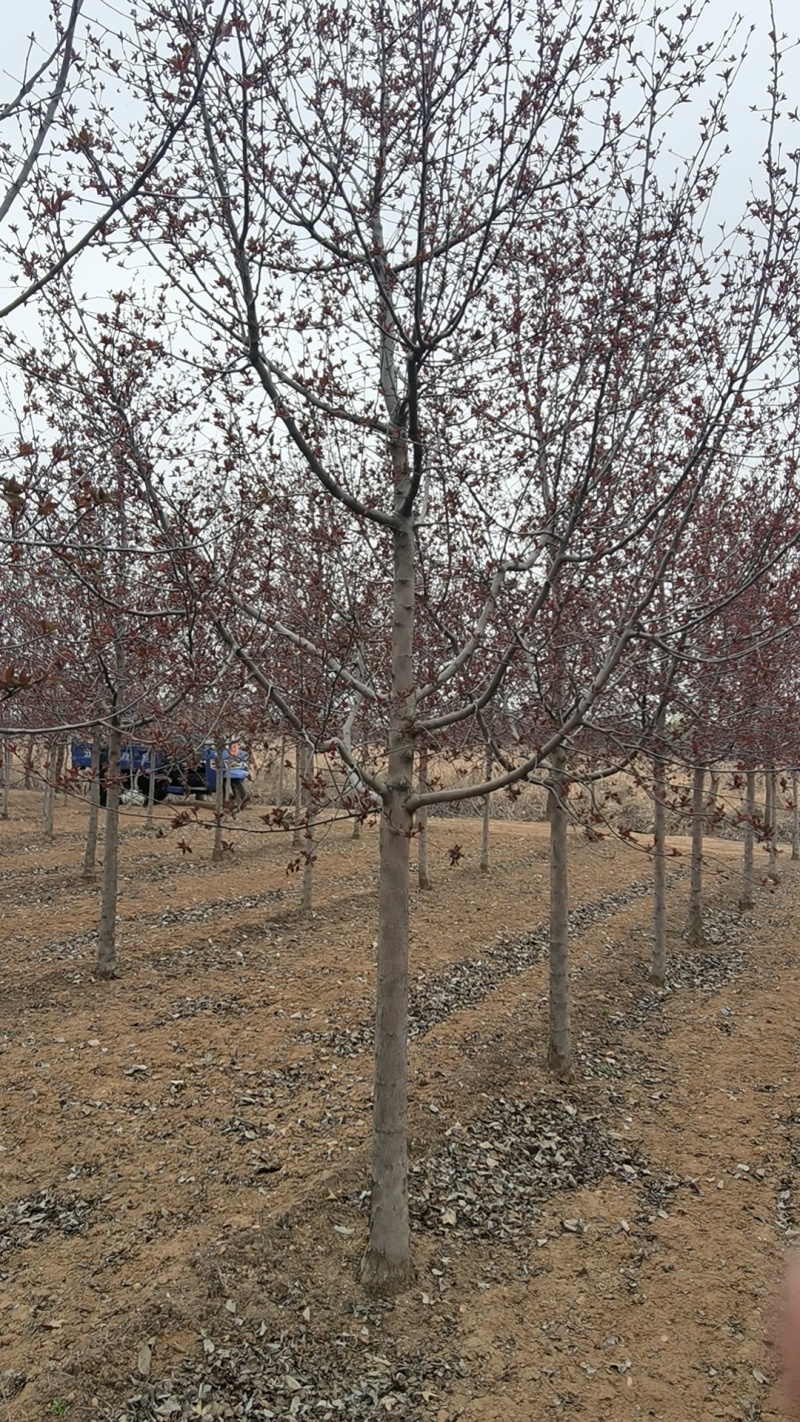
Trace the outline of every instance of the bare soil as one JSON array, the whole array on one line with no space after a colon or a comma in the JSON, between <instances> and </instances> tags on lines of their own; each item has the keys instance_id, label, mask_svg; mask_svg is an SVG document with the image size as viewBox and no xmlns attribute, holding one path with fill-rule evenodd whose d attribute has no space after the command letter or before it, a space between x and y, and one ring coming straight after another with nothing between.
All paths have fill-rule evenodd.
<instances>
[{"instance_id":1,"label":"bare soil","mask_svg":"<svg viewBox=\"0 0 800 1422\"><path fill-rule=\"evenodd\" d=\"M642 850L612 841L570 838L576 1080L563 1087L545 1074L547 861L546 826L495 822L490 874L478 873L479 821L431 821L432 890L414 897L413 916L411 1195L417 1279L398 1300L367 1298L357 1282L366 1229L378 830L352 842L347 826L332 828L319 848L314 916L302 918L287 839L261 832L258 811L244 812L233 856L212 866L209 835L195 833L190 855L144 829L141 811L124 812L118 979L106 984L93 978L98 889L80 880L85 806L58 804L55 843L43 842L38 797L14 792L11 821L1 825L0 1042L5 1087L0 1108L0 1419L4 1422L272 1417L504 1422L564 1418L775 1419L785 1417L770 1339L777 1275L799 1224L800 1118L798 1045L800 874L784 851L780 886L762 885L753 914L737 913L739 846L708 842L708 948L691 954L683 941L687 841L677 839L669 899L671 979L665 992L648 987L650 861ZM451 869L448 851L458 841L465 856Z\"/></svg>"}]
</instances>

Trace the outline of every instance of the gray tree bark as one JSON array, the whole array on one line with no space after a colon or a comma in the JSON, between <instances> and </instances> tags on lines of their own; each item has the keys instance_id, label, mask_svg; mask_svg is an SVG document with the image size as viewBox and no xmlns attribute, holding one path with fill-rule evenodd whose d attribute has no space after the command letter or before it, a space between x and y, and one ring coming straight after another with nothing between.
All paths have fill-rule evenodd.
<instances>
[{"instance_id":1,"label":"gray tree bark","mask_svg":"<svg viewBox=\"0 0 800 1422\"><path fill-rule=\"evenodd\" d=\"M223 745L222 741L217 741L215 748L216 770L214 832L211 858L213 862L219 862L223 859L222 836L222 828L225 800L225 784L223 776Z\"/></svg>"},{"instance_id":2,"label":"gray tree bark","mask_svg":"<svg viewBox=\"0 0 800 1422\"><path fill-rule=\"evenodd\" d=\"M485 873L489 871L490 819L491 803L491 796L487 794L484 798L482 817L481 851L480 853L479 870ZM491 747L487 746L485 751L484 772L484 780L491 781L493 765L493 756Z\"/></svg>"},{"instance_id":3,"label":"gray tree bark","mask_svg":"<svg viewBox=\"0 0 800 1422\"><path fill-rule=\"evenodd\" d=\"M750 911L754 906L754 822L756 811L756 773L754 769L748 769L746 775L746 786L743 810L744 818L744 835L742 879L739 906L740 911Z\"/></svg>"},{"instance_id":4,"label":"gray tree bark","mask_svg":"<svg viewBox=\"0 0 800 1422\"><path fill-rule=\"evenodd\" d=\"M11 766L11 754L9 738L4 736L2 743L3 769L2 814L2 820L9 820L10 806Z\"/></svg>"},{"instance_id":5,"label":"gray tree bark","mask_svg":"<svg viewBox=\"0 0 800 1422\"><path fill-rule=\"evenodd\" d=\"M303 746L303 782L304 819L302 847L304 854L301 894L301 909L304 914L310 914L313 902L315 846L315 808L313 795L314 761L314 752L312 746Z\"/></svg>"},{"instance_id":6,"label":"gray tree bark","mask_svg":"<svg viewBox=\"0 0 800 1422\"><path fill-rule=\"evenodd\" d=\"M54 835L55 781L55 744L50 744L47 748L45 756L44 769L43 822L45 838L52 840Z\"/></svg>"},{"instance_id":7,"label":"gray tree bark","mask_svg":"<svg viewBox=\"0 0 800 1422\"><path fill-rule=\"evenodd\" d=\"M571 997L569 974L568 918L568 860L567 837L568 820L565 799L566 755L562 746L551 758L548 797L548 816L550 824L549 1005L549 1035L547 1064L550 1071L562 1080L569 1080L572 1068Z\"/></svg>"},{"instance_id":8,"label":"gray tree bark","mask_svg":"<svg viewBox=\"0 0 800 1422\"><path fill-rule=\"evenodd\" d=\"M286 748L286 735L282 734L280 742L280 747L278 771L277 798L277 806L280 807L284 804L285 790Z\"/></svg>"},{"instance_id":9,"label":"gray tree bark","mask_svg":"<svg viewBox=\"0 0 800 1422\"><path fill-rule=\"evenodd\" d=\"M792 817L792 837L791 860L800 860L800 806L798 802L798 769L792 769L792 802L793 806Z\"/></svg>"},{"instance_id":10,"label":"gray tree bark","mask_svg":"<svg viewBox=\"0 0 800 1422\"><path fill-rule=\"evenodd\" d=\"M704 799L705 767L696 764L693 768L692 790L691 878L690 883L689 910L686 937L689 945L700 950L705 944L703 917L703 847L705 810Z\"/></svg>"},{"instance_id":11,"label":"gray tree bark","mask_svg":"<svg viewBox=\"0 0 800 1422\"><path fill-rule=\"evenodd\" d=\"M408 1194L407 1116L408 1112L408 1068L407 1064L410 847L413 818L407 806L413 779L413 727L415 708L413 652L414 602L414 535L411 520L401 512L407 484L405 479L396 486L393 538L393 615L391 639L391 698L387 785L381 819L378 956L377 967L371 1200L369 1238L361 1269L363 1281L370 1287L403 1288L412 1275Z\"/></svg>"},{"instance_id":12,"label":"gray tree bark","mask_svg":"<svg viewBox=\"0 0 800 1422\"><path fill-rule=\"evenodd\" d=\"M87 832L82 877L88 880L95 878L99 810L100 802L100 773L101 739L100 732L96 728L92 739L91 762L91 776L89 788Z\"/></svg>"},{"instance_id":13,"label":"gray tree bark","mask_svg":"<svg viewBox=\"0 0 800 1422\"><path fill-rule=\"evenodd\" d=\"M294 798L293 802L294 818L294 827L292 839L292 847L300 847L302 840L302 811L303 807L302 774L303 745L299 738L295 745L294 786Z\"/></svg>"},{"instance_id":14,"label":"gray tree bark","mask_svg":"<svg viewBox=\"0 0 800 1422\"><path fill-rule=\"evenodd\" d=\"M768 872L773 883L779 883L781 878L778 869L777 847L778 831L777 823L778 803L778 776L776 768L772 766L767 769L767 779L769 803L769 837Z\"/></svg>"},{"instance_id":15,"label":"gray tree bark","mask_svg":"<svg viewBox=\"0 0 800 1422\"><path fill-rule=\"evenodd\" d=\"M98 976L104 980L116 977L116 933L118 870L121 730L116 712L112 715L108 739L107 800L105 812L105 826L100 918L96 971Z\"/></svg>"},{"instance_id":16,"label":"gray tree bark","mask_svg":"<svg viewBox=\"0 0 800 1422\"><path fill-rule=\"evenodd\" d=\"M151 746L149 750L148 788L146 818L146 829L151 830L154 828L154 814L155 794L156 774L155 763L156 755L155 748Z\"/></svg>"},{"instance_id":17,"label":"gray tree bark","mask_svg":"<svg viewBox=\"0 0 800 1422\"><path fill-rule=\"evenodd\" d=\"M428 859L428 806L421 806L416 815L417 828L418 862L418 885L420 890L427 890L431 888ZM428 762L429 752L427 744L422 743L419 748L417 782L419 790L423 794L428 788Z\"/></svg>"},{"instance_id":18,"label":"gray tree bark","mask_svg":"<svg viewBox=\"0 0 800 1422\"><path fill-rule=\"evenodd\" d=\"M653 947L649 978L654 985L663 987L666 980L667 954L666 907L666 778L664 761L657 756L653 763L654 828L653 873Z\"/></svg>"}]
</instances>

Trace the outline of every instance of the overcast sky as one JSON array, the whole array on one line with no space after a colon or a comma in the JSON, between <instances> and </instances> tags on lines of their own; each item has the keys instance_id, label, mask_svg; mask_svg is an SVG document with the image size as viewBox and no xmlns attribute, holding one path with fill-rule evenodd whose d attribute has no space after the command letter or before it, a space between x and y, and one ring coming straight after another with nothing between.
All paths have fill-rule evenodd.
<instances>
[{"instance_id":1,"label":"overcast sky","mask_svg":"<svg viewBox=\"0 0 800 1422\"><path fill-rule=\"evenodd\" d=\"M752 105L763 106L769 75L770 49L770 0L710 0L700 33L709 38L719 38L734 17L740 14L739 48L750 25L756 27L750 43L748 56L729 106L729 132L733 158L727 162L712 210L713 221L732 223L739 218L764 147L765 126L751 110ZM27 37L34 31L41 55L52 37L47 0L27 0L23 6L11 0L0 0L3 10L3 49L0 76L0 99L14 91L13 79L19 80L28 46ZM773 0L778 32L787 34L796 43L785 63L786 110L800 105L800 49L796 44L800 31L800 0ZM669 133L669 145L678 156L692 152L697 139L697 116L688 106L675 118ZM128 0L84 0L84 13L116 30L123 23ZM788 133L791 146L800 145L800 124ZM652 0L642 0L642 15L649 14ZM9 284L0 272L0 292ZM90 269L94 267L92 257L88 258ZM685 1L677 0L676 11Z\"/></svg>"}]
</instances>

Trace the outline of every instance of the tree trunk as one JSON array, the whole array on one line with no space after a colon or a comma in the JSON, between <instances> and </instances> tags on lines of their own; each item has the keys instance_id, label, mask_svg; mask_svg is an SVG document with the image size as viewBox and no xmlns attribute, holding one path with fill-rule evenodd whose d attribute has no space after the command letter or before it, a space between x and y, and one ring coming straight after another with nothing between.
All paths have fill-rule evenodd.
<instances>
[{"instance_id":1,"label":"tree trunk","mask_svg":"<svg viewBox=\"0 0 800 1422\"><path fill-rule=\"evenodd\" d=\"M407 1122L408 1106L408 1071L407 1058L410 847L413 818L408 808L413 772L413 727L415 710L413 652L414 600L414 536L411 520L402 514L402 484L395 498L396 525L393 531L393 612L391 642L391 697L387 789L381 817L379 911L373 1107L372 1176L369 1240L360 1271L368 1286L396 1290L406 1285L412 1274L408 1196Z\"/></svg>"},{"instance_id":2,"label":"tree trunk","mask_svg":"<svg viewBox=\"0 0 800 1422\"><path fill-rule=\"evenodd\" d=\"M308 914L312 911L314 872L315 844L315 811L313 793L314 765L314 752L312 746L305 746L304 751L304 764L303 771L304 789L303 793L304 805L304 820L302 845L304 854L301 895L301 909L304 914Z\"/></svg>"},{"instance_id":3,"label":"tree trunk","mask_svg":"<svg viewBox=\"0 0 800 1422\"><path fill-rule=\"evenodd\" d=\"M56 784L61 784L62 794L62 802L65 806L69 803L70 793L70 787L66 770L67 754L68 747L66 742L60 742L57 749L56 768Z\"/></svg>"},{"instance_id":4,"label":"tree trunk","mask_svg":"<svg viewBox=\"0 0 800 1422\"><path fill-rule=\"evenodd\" d=\"M756 811L756 770L748 769L746 776L746 787L744 807L744 840L742 880L739 907L740 911L751 910L754 906L754 822Z\"/></svg>"},{"instance_id":5,"label":"tree trunk","mask_svg":"<svg viewBox=\"0 0 800 1422\"><path fill-rule=\"evenodd\" d=\"M548 816L550 824L549 996L549 1039L547 1064L550 1071L562 1080L569 1080L572 1067L571 1004L569 973L568 921L568 866L567 834L568 820L565 800L566 754L562 746L551 758L551 769L549 777Z\"/></svg>"},{"instance_id":6,"label":"tree trunk","mask_svg":"<svg viewBox=\"0 0 800 1422\"><path fill-rule=\"evenodd\" d=\"M4 737L2 743L3 771L2 820L9 820L10 804L11 764L11 755L9 737Z\"/></svg>"},{"instance_id":7,"label":"tree trunk","mask_svg":"<svg viewBox=\"0 0 800 1422\"><path fill-rule=\"evenodd\" d=\"M704 791L705 769L700 764L693 767L692 798L691 874L690 887L689 910L686 938L690 946L699 949L705 945L703 918L703 848L704 826Z\"/></svg>"},{"instance_id":8,"label":"tree trunk","mask_svg":"<svg viewBox=\"0 0 800 1422\"><path fill-rule=\"evenodd\" d=\"M653 896L653 947L650 971L650 982L659 987L663 987L666 980L667 952L666 935L666 783L665 764L659 757L653 762L654 824Z\"/></svg>"},{"instance_id":9,"label":"tree trunk","mask_svg":"<svg viewBox=\"0 0 800 1422\"><path fill-rule=\"evenodd\" d=\"M303 748L302 743L298 740L295 745L294 788L294 828L292 840L293 847L299 847L302 842L302 802L303 798L302 783L302 766Z\"/></svg>"},{"instance_id":10,"label":"tree trunk","mask_svg":"<svg viewBox=\"0 0 800 1422\"><path fill-rule=\"evenodd\" d=\"M223 776L223 742L217 741L215 748L216 770L214 831L212 853L212 862L219 862L223 859L222 836L222 828L225 800L225 784Z\"/></svg>"},{"instance_id":11,"label":"tree trunk","mask_svg":"<svg viewBox=\"0 0 800 1422\"><path fill-rule=\"evenodd\" d=\"M31 744L27 751L24 763L24 772L23 787L27 792L33 788L33 782L32 778L33 772L33 748Z\"/></svg>"},{"instance_id":12,"label":"tree trunk","mask_svg":"<svg viewBox=\"0 0 800 1422\"><path fill-rule=\"evenodd\" d=\"M800 805L798 805L798 772L795 768L792 772L792 802L793 806L792 817L792 837L791 860L800 860Z\"/></svg>"},{"instance_id":13,"label":"tree trunk","mask_svg":"<svg viewBox=\"0 0 800 1422\"><path fill-rule=\"evenodd\" d=\"M778 829L777 824L778 796L778 775L774 766L767 770L767 779L769 790L769 804L770 808L769 821L769 846L768 871L771 881L776 884L780 882L780 875L778 871L777 850Z\"/></svg>"},{"instance_id":14,"label":"tree trunk","mask_svg":"<svg viewBox=\"0 0 800 1422\"><path fill-rule=\"evenodd\" d=\"M481 849L479 867L480 872L488 872L489 866L490 811L491 807L491 796L487 794L484 798L482 821ZM486 781L491 780L493 767L493 756L491 747L487 745L485 754L484 777Z\"/></svg>"},{"instance_id":15,"label":"tree trunk","mask_svg":"<svg viewBox=\"0 0 800 1422\"><path fill-rule=\"evenodd\" d=\"M93 734L91 756L91 778L89 788L87 833L82 878L89 880L94 878L96 871L96 857L100 795L100 771L101 739L99 729Z\"/></svg>"},{"instance_id":16,"label":"tree trunk","mask_svg":"<svg viewBox=\"0 0 800 1422\"><path fill-rule=\"evenodd\" d=\"M420 890L428 890L432 887L429 875L428 858L428 806L422 806L416 814L418 854L418 886ZM417 780L419 792L424 793L428 788L428 762L429 752L427 744L421 744L418 753L418 769Z\"/></svg>"},{"instance_id":17,"label":"tree trunk","mask_svg":"<svg viewBox=\"0 0 800 1422\"><path fill-rule=\"evenodd\" d=\"M155 748L151 746L149 750L147 807L146 814L146 829L150 830L154 829L154 815L156 772L156 753Z\"/></svg>"},{"instance_id":18,"label":"tree trunk","mask_svg":"<svg viewBox=\"0 0 800 1422\"><path fill-rule=\"evenodd\" d=\"M284 795L286 760L286 739L285 734L281 735L278 774L277 799L277 807L281 807L284 803Z\"/></svg>"},{"instance_id":19,"label":"tree trunk","mask_svg":"<svg viewBox=\"0 0 800 1422\"><path fill-rule=\"evenodd\" d=\"M117 907L121 731L115 715L108 735L107 798L105 817L104 847L100 920L96 971L100 978L109 979L116 976L116 919Z\"/></svg>"},{"instance_id":20,"label":"tree trunk","mask_svg":"<svg viewBox=\"0 0 800 1422\"><path fill-rule=\"evenodd\" d=\"M47 749L44 767L44 778L43 816L44 832L45 836L48 840L52 840L54 835L55 781L55 746L51 744Z\"/></svg>"}]
</instances>

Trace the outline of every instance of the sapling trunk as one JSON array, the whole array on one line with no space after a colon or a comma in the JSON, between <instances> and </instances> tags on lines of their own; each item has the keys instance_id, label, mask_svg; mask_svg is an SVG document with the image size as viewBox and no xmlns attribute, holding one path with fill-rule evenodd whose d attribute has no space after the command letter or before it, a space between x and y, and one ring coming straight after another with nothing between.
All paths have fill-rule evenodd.
<instances>
[{"instance_id":1,"label":"sapling trunk","mask_svg":"<svg viewBox=\"0 0 800 1422\"><path fill-rule=\"evenodd\" d=\"M479 866L481 872L488 872L489 866L490 821L491 797L489 793L484 797L482 821L481 848ZM484 770L484 777L486 781L490 781L492 777L493 763L493 755L491 746L487 745L485 753Z\"/></svg>"},{"instance_id":2,"label":"sapling trunk","mask_svg":"<svg viewBox=\"0 0 800 1422\"><path fill-rule=\"evenodd\" d=\"M304 746L303 785L304 818L302 848L304 855L301 894L301 911L306 914L311 913L313 900L315 845L315 814L313 781L314 777L314 752L312 746Z\"/></svg>"},{"instance_id":3,"label":"sapling trunk","mask_svg":"<svg viewBox=\"0 0 800 1422\"><path fill-rule=\"evenodd\" d=\"M276 803L279 808L284 804L284 793L286 758L286 739L285 734L281 736L280 747L278 771L277 798Z\"/></svg>"},{"instance_id":4,"label":"sapling trunk","mask_svg":"<svg viewBox=\"0 0 800 1422\"><path fill-rule=\"evenodd\" d=\"M9 820L10 804L11 766L11 754L9 738L4 736L2 743L3 771L2 820Z\"/></svg>"},{"instance_id":5,"label":"sapling trunk","mask_svg":"<svg viewBox=\"0 0 800 1422\"><path fill-rule=\"evenodd\" d=\"M87 832L83 868L83 879L93 879L96 872L96 858L100 796L100 775L101 741L100 733L96 729L92 739L90 779L88 802L88 815Z\"/></svg>"},{"instance_id":6,"label":"sapling trunk","mask_svg":"<svg viewBox=\"0 0 800 1422\"><path fill-rule=\"evenodd\" d=\"M292 841L293 847L299 847L302 841L302 810L303 806L302 789L302 771L303 743L298 740L295 745L294 786L294 799L293 803L294 819L294 827Z\"/></svg>"},{"instance_id":7,"label":"sapling trunk","mask_svg":"<svg viewBox=\"0 0 800 1422\"><path fill-rule=\"evenodd\" d=\"M428 806L421 806L416 815L418 855L418 885L421 891L431 889L428 861ZM428 788L428 762L429 752L427 744L422 744L419 749L418 756L418 769L417 780L419 791L423 794Z\"/></svg>"},{"instance_id":8,"label":"sapling trunk","mask_svg":"<svg viewBox=\"0 0 800 1422\"><path fill-rule=\"evenodd\" d=\"M155 748L151 747L149 753L148 790L147 799L146 822L146 828L151 831L154 827L154 808L155 800L156 768L155 764L156 758Z\"/></svg>"},{"instance_id":9,"label":"sapling trunk","mask_svg":"<svg viewBox=\"0 0 800 1422\"><path fill-rule=\"evenodd\" d=\"M692 789L691 871L688 921L686 935L687 941L691 947L701 949L705 943L703 919L703 850L704 828L704 791L705 769L701 764L693 767Z\"/></svg>"},{"instance_id":10,"label":"sapling trunk","mask_svg":"<svg viewBox=\"0 0 800 1422\"><path fill-rule=\"evenodd\" d=\"M549 778L548 815L550 826L550 902L549 925L549 1036L547 1066L560 1080L569 1080L572 1068L571 1001L569 973L568 920L568 870L566 790L566 754L561 746L552 756Z\"/></svg>"},{"instance_id":11,"label":"sapling trunk","mask_svg":"<svg viewBox=\"0 0 800 1422\"><path fill-rule=\"evenodd\" d=\"M795 768L792 772L792 836L791 859L796 860L800 859L800 805L798 805L798 772Z\"/></svg>"},{"instance_id":12,"label":"sapling trunk","mask_svg":"<svg viewBox=\"0 0 800 1422\"><path fill-rule=\"evenodd\" d=\"M218 741L215 747L216 773L215 786L215 798L214 831L212 853L212 862L219 862L223 859L222 834L222 828L225 800L225 784L223 776L223 747L222 742Z\"/></svg>"},{"instance_id":13,"label":"sapling trunk","mask_svg":"<svg viewBox=\"0 0 800 1422\"><path fill-rule=\"evenodd\" d=\"M96 971L100 978L109 979L116 976L116 920L117 910L121 735L120 728L113 717L108 739L107 790L100 920Z\"/></svg>"},{"instance_id":14,"label":"sapling trunk","mask_svg":"<svg viewBox=\"0 0 800 1422\"><path fill-rule=\"evenodd\" d=\"M653 764L654 840L653 857L653 950L649 977L651 983L662 988L666 980L667 951L666 911L666 778L664 761L657 757Z\"/></svg>"},{"instance_id":15,"label":"sapling trunk","mask_svg":"<svg viewBox=\"0 0 800 1422\"><path fill-rule=\"evenodd\" d=\"M778 870L777 853L777 839L778 835L777 822L778 782L777 770L771 766L767 772L770 811L769 818L769 842L768 873L773 883L780 883L780 876Z\"/></svg>"},{"instance_id":16,"label":"sapling trunk","mask_svg":"<svg viewBox=\"0 0 800 1422\"><path fill-rule=\"evenodd\" d=\"M55 781L55 747L52 745L47 748L44 766L43 824L45 837L51 841L54 835Z\"/></svg>"},{"instance_id":17,"label":"sapling trunk","mask_svg":"<svg viewBox=\"0 0 800 1422\"><path fill-rule=\"evenodd\" d=\"M70 789L65 769L65 765L67 756L67 746L65 742L60 742L57 749L56 764L56 785L61 784L64 805L68 804Z\"/></svg>"},{"instance_id":18,"label":"sapling trunk","mask_svg":"<svg viewBox=\"0 0 800 1422\"><path fill-rule=\"evenodd\" d=\"M744 828L743 863L741 890L739 901L739 911L748 911L754 907L754 822L756 811L756 774L754 769L747 769L745 799L743 808Z\"/></svg>"},{"instance_id":19,"label":"sapling trunk","mask_svg":"<svg viewBox=\"0 0 800 1422\"><path fill-rule=\"evenodd\" d=\"M402 513L402 487L397 486L393 537L393 606L391 641L391 701L387 785L381 816L378 948L374 1061L372 1176L369 1237L361 1268L362 1279L369 1287L396 1290L405 1286L412 1274L408 1195L407 1117L408 1113L408 979L410 852L413 817L407 806L413 778L413 729L415 710L413 652L414 602L414 533L411 519Z\"/></svg>"}]
</instances>

